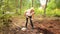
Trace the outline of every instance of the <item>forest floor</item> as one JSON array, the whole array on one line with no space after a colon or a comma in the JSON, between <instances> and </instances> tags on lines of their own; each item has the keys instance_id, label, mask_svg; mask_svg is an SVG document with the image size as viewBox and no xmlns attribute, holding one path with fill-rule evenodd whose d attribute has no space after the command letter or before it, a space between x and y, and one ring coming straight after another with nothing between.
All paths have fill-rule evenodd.
<instances>
[{"instance_id":1,"label":"forest floor","mask_svg":"<svg viewBox=\"0 0 60 34\"><path fill-rule=\"evenodd\" d=\"M46 18L42 17L35 17L33 21L34 27L34 29L31 29L30 23L28 23L28 29L26 31L22 31L21 28L25 26L25 18L23 17L13 17L11 18L12 22L11 26L8 28L4 27L6 28L3 28L3 33L0 33L1 34L60 34L60 18L52 17L44 17ZM8 29L9 29L9 30L8 31Z\"/></svg>"}]
</instances>

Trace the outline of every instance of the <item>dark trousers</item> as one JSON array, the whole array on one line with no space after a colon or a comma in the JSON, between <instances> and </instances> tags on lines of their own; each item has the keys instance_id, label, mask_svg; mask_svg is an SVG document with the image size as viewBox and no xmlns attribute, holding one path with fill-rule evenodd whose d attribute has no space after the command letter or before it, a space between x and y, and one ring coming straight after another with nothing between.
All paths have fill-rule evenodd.
<instances>
[{"instance_id":1,"label":"dark trousers","mask_svg":"<svg viewBox=\"0 0 60 34\"><path fill-rule=\"evenodd\" d=\"M30 19L29 18L30 22L30 23L33 29L32 17L33 16L28 16ZM26 20L26 25L25 25L27 29L28 19L27 17Z\"/></svg>"}]
</instances>

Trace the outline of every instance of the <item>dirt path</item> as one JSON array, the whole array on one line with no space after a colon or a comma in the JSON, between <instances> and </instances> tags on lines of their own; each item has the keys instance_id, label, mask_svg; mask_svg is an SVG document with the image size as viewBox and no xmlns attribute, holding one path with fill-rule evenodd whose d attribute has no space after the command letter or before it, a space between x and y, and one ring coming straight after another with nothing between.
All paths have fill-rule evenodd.
<instances>
[{"instance_id":1,"label":"dirt path","mask_svg":"<svg viewBox=\"0 0 60 34\"><path fill-rule=\"evenodd\" d=\"M60 19L56 19L46 18L42 18L34 19L33 22L35 29L32 30L30 25L28 25L28 29L26 31L22 31L21 29L25 24L25 19L24 18L22 19L19 17L13 17L12 19L12 23L13 23L9 30L7 30L7 27L4 31L5 33L3 34L60 34ZM14 25L14 23L15 23L15 24ZM7 32L9 33L6 33Z\"/></svg>"}]
</instances>

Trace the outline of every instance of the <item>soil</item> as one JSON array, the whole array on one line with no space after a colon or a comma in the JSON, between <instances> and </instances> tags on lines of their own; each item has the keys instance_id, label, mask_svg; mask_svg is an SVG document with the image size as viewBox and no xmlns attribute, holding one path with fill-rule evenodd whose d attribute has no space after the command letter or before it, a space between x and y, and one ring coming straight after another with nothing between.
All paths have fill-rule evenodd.
<instances>
[{"instance_id":1,"label":"soil","mask_svg":"<svg viewBox=\"0 0 60 34\"><path fill-rule=\"evenodd\" d=\"M23 31L22 32L21 28L24 27L25 23L24 17L23 19L15 17L11 19L12 21L12 23L10 27L9 28L5 27L1 30L3 30L3 33L0 34L60 34L60 19L58 18L37 18L33 20L34 28L35 29L31 29L31 27L30 23L28 23L28 27L27 30ZM14 23L15 23L15 24L14 25ZM16 26L16 24L17 24L17 25Z\"/></svg>"}]
</instances>

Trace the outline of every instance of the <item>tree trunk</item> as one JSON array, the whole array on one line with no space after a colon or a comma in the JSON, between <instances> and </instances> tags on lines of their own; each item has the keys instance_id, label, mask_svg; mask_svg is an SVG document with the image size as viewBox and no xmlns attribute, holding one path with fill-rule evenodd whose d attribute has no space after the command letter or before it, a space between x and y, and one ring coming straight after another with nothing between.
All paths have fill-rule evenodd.
<instances>
[{"instance_id":1,"label":"tree trunk","mask_svg":"<svg viewBox=\"0 0 60 34\"><path fill-rule=\"evenodd\" d=\"M3 0L0 0L0 11L1 9L2 3L1 5L2 1Z\"/></svg>"},{"instance_id":2,"label":"tree trunk","mask_svg":"<svg viewBox=\"0 0 60 34\"><path fill-rule=\"evenodd\" d=\"M9 0L7 0L7 9L5 10L9 11Z\"/></svg>"},{"instance_id":3,"label":"tree trunk","mask_svg":"<svg viewBox=\"0 0 60 34\"><path fill-rule=\"evenodd\" d=\"M18 12L18 0L15 0L16 4L16 15Z\"/></svg>"},{"instance_id":4,"label":"tree trunk","mask_svg":"<svg viewBox=\"0 0 60 34\"><path fill-rule=\"evenodd\" d=\"M22 5L22 0L20 0L20 14L21 16Z\"/></svg>"},{"instance_id":5,"label":"tree trunk","mask_svg":"<svg viewBox=\"0 0 60 34\"><path fill-rule=\"evenodd\" d=\"M46 14L47 2L49 0L46 0L46 4L44 10L44 16L45 18Z\"/></svg>"},{"instance_id":6,"label":"tree trunk","mask_svg":"<svg viewBox=\"0 0 60 34\"><path fill-rule=\"evenodd\" d=\"M32 1L32 8L33 6L33 0Z\"/></svg>"}]
</instances>

